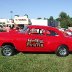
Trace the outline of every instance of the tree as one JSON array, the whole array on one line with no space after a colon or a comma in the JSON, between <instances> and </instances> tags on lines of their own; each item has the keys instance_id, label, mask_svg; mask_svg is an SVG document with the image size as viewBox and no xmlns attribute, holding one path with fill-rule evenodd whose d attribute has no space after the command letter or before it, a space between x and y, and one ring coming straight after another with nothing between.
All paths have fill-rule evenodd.
<instances>
[{"instance_id":1,"label":"tree","mask_svg":"<svg viewBox=\"0 0 72 72\"><path fill-rule=\"evenodd\" d=\"M57 18L54 20L59 21L60 21L60 18Z\"/></svg>"},{"instance_id":2,"label":"tree","mask_svg":"<svg viewBox=\"0 0 72 72\"><path fill-rule=\"evenodd\" d=\"M72 26L72 21L69 15L66 14L68 13L62 12L61 12L59 16L59 20L61 24L61 27L65 28L69 28L67 27Z\"/></svg>"},{"instance_id":3,"label":"tree","mask_svg":"<svg viewBox=\"0 0 72 72\"><path fill-rule=\"evenodd\" d=\"M23 16L27 16L28 19L28 15L27 14L26 14Z\"/></svg>"},{"instance_id":4,"label":"tree","mask_svg":"<svg viewBox=\"0 0 72 72\"><path fill-rule=\"evenodd\" d=\"M40 17L36 18L39 19L43 19Z\"/></svg>"},{"instance_id":5,"label":"tree","mask_svg":"<svg viewBox=\"0 0 72 72\"><path fill-rule=\"evenodd\" d=\"M45 18L44 16L44 20L47 20L49 18Z\"/></svg>"},{"instance_id":6,"label":"tree","mask_svg":"<svg viewBox=\"0 0 72 72\"><path fill-rule=\"evenodd\" d=\"M65 12L61 12L59 16L59 17L62 21L62 19L67 19L68 17L66 13Z\"/></svg>"},{"instance_id":7,"label":"tree","mask_svg":"<svg viewBox=\"0 0 72 72\"><path fill-rule=\"evenodd\" d=\"M56 27L55 26L55 21L53 17L54 16L50 16L50 18L48 20L48 26Z\"/></svg>"},{"instance_id":8,"label":"tree","mask_svg":"<svg viewBox=\"0 0 72 72\"><path fill-rule=\"evenodd\" d=\"M53 16L50 16L49 20L52 21L54 20Z\"/></svg>"}]
</instances>

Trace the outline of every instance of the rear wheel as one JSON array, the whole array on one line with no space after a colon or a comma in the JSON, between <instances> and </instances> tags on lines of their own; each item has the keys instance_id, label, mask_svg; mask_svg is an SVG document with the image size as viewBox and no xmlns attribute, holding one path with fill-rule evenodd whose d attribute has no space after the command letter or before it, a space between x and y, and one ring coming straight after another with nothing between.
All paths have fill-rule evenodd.
<instances>
[{"instance_id":1,"label":"rear wheel","mask_svg":"<svg viewBox=\"0 0 72 72\"><path fill-rule=\"evenodd\" d=\"M4 45L6 46L2 46L1 53L3 56L11 56L15 54L15 50L14 47L13 47L10 45Z\"/></svg>"},{"instance_id":2,"label":"rear wheel","mask_svg":"<svg viewBox=\"0 0 72 72\"><path fill-rule=\"evenodd\" d=\"M56 52L56 55L59 56L63 57L69 55L69 51L67 47L67 46L62 45L60 46L59 46Z\"/></svg>"}]
</instances>

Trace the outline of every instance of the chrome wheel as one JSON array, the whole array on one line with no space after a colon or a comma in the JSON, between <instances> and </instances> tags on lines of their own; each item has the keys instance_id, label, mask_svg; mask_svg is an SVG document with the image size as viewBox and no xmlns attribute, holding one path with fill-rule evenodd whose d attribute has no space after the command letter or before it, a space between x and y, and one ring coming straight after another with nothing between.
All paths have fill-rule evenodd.
<instances>
[{"instance_id":1,"label":"chrome wheel","mask_svg":"<svg viewBox=\"0 0 72 72\"><path fill-rule=\"evenodd\" d=\"M61 47L60 45L56 51L56 55L59 56L63 57L69 55L69 51L67 46L63 45L61 45Z\"/></svg>"},{"instance_id":2,"label":"chrome wheel","mask_svg":"<svg viewBox=\"0 0 72 72\"><path fill-rule=\"evenodd\" d=\"M12 50L9 48L4 48L3 53L5 56L10 56L12 54Z\"/></svg>"},{"instance_id":3,"label":"chrome wheel","mask_svg":"<svg viewBox=\"0 0 72 72\"><path fill-rule=\"evenodd\" d=\"M15 50L13 46L9 45L4 45L6 46L2 46L1 52L3 56L11 56L15 54Z\"/></svg>"},{"instance_id":4,"label":"chrome wheel","mask_svg":"<svg viewBox=\"0 0 72 72\"><path fill-rule=\"evenodd\" d=\"M60 48L59 54L62 55L66 55L67 52L65 48L61 49Z\"/></svg>"}]
</instances>

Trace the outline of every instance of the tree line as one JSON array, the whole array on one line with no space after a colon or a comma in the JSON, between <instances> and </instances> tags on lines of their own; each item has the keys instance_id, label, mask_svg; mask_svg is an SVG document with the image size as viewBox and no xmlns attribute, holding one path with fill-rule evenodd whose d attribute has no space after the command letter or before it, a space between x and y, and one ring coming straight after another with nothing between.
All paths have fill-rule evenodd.
<instances>
[{"instance_id":1,"label":"tree line","mask_svg":"<svg viewBox=\"0 0 72 72\"><path fill-rule=\"evenodd\" d=\"M55 20L60 21L60 25L63 29L64 28L72 27L72 19L69 15L68 16L66 12L62 12L59 14L59 18L58 18Z\"/></svg>"},{"instance_id":2,"label":"tree line","mask_svg":"<svg viewBox=\"0 0 72 72\"><path fill-rule=\"evenodd\" d=\"M63 28L65 28L72 27L72 19L66 12L62 12L60 13L58 18L54 19L53 16L50 16L49 20L48 18L44 18L44 19L48 19L48 21L54 21L55 20L60 22L60 26ZM36 19L42 19L40 17Z\"/></svg>"}]
</instances>

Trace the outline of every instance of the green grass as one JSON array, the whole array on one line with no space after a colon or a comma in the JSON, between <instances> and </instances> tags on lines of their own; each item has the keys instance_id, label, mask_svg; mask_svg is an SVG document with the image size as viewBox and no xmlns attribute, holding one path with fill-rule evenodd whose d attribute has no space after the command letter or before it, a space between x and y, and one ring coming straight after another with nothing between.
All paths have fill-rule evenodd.
<instances>
[{"instance_id":1,"label":"green grass","mask_svg":"<svg viewBox=\"0 0 72 72\"><path fill-rule=\"evenodd\" d=\"M19 53L19 54L9 57L5 57L0 54L0 72L72 72L72 55L70 54L69 56L65 57L59 57L54 54L25 54Z\"/></svg>"}]
</instances>

